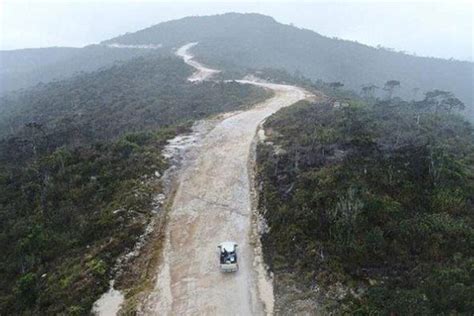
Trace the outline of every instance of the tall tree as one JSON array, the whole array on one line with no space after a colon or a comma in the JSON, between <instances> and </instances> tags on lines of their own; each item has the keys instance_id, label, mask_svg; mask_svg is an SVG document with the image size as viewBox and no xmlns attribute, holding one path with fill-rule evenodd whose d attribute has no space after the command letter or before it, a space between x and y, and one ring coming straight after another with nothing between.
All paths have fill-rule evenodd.
<instances>
[{"instance_id":1,"label":"tall tree","mask_svg":"<svg viewBox=\"0 0 474 316\"><path fill-rule=\"evenodd\" d=\"M344 84L340 82L333 82L329 83L329 86L335 91L340 88L344 86Z\"/></svg>"},{"instance_id":2,"label":"tall tree","mask_svg":"<svg viewBox=\"0 0 474 316\"><path fill-rule=\"evenodd\" d=\"M366 100L374 98L374 93L377 88L379 88L375 85L372 84L368 85L362 86L361 90L362 94Z\"/></svg>"},{"instance_id":3,"label":"tall tree","mask_svg":"<svg viewBox=\"0 0 474 316\"><path fill-rule=\"evenodd\" d=\"M454 110L464 110L465 108L464 103L454 96L451 92L439 90L434 90L426 93L424 100L420 101L420 106L436 112L443 111L450 112Z\"/></svg>"},{"instance_id":4,"label":"tall tree","mask_svg":"<svg viewBox=\"0 0 474 316\"><path fill-rule=\"evenodd\" d=\"M393 93L395 89L395 88L400 87L400 82L396 80L390 80L386 82L384 86L384 91L385 89L388 93L388 99L392 99Z\"/></svg>"}]
</instances>

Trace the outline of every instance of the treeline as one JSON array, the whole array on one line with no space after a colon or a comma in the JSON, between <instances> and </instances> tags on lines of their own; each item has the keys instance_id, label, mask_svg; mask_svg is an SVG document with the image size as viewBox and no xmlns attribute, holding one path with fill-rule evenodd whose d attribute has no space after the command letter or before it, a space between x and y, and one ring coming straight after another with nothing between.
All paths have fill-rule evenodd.
<instances>
[{"instance_id":1,"label":"treeline","mask_svg":"<svg viewBox=\"0 0 474 316\"><path fill-rule=\"evenodd\" d=\"M83 74L67 80L56 82L11 94L1 100L0 114L0 242L2 257L0 264L0 315L30 314L35 315L88 315L93 302L107 289L113 265L118 256L131 249L143 231L151 215L152 199L161 189L154 172L163 173L166 163L160 153L167 140L187 130L193 121L219 112L235 110L268 97L267 92L252 86L233 83L190 83L186 79L193 71L179 59L147 57L88 74Z\"/></svg>"},{"instance_id":2,"label":"treeline","mask_svg":"<svg viewBox=\"0 0 474 316\"><path fill-rule=\"evenodd\" d=\"M422 101L407 102L397 99L383 101L354 99L347 104L330 102L316 103L304 102L278 112L265 123L267 142L258 146L258 168L261 185L260 208L270 228L263 238L265 258L275 276L277 310L293 312L307 312L309 298L320 311L340 313L389 315L470 314L474 312L473 242L474 238L474 134L472 125L455 112L463 105L449 93L441 91L428 92Z\"/></svg>"}]
</instances>

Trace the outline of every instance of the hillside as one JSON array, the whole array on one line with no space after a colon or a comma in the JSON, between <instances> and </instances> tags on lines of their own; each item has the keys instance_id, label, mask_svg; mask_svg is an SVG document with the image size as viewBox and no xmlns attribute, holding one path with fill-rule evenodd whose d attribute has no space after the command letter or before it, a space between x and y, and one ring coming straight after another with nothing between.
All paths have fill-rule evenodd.
<instances>
[{"instance_id":1,"label":"hillside","mask_svg":"<svg viewBox=\"0 0 474 316\"><path fill-rule=\"evenodd\" d=\"M4 51L0 51L0 74L6 74L16 72L22 72L60 61L67 59L77 54L80 49L76 48L62 47L52 47L48 48L24 49Z\"/></svg>"},{"instance_id":2,"label":"hillside","mask_svg":"<svg viewBox=\"0 0 474 316\"><path fill-rule=\"evenodd\" d=\"M0 99L0 246L2 253L0 264L0 315L89 315L92 304L107 288L117 258L132 249L158 206L154 200L162 189L159 177L168 165L161 152L167 141L178 133L185 133L194 121L218 113L236 110L268 97L268 93L262 89L233 82L223 83L191 83L186 79L193 71L179 58L141 57L109 68L24 90ZM142 280L132 279L131 284Z\"/></svg>"},{"instance_id":3,"label":"hillside","mask_svg":"<svg viewBox=\"0 0 474 316\"><path fill-rule=\"evenodd\" d=\"M371 47L354 42L328 38L314 32L278 23L273 18L257 14L245 14L230 13L221 15L197 17L190 17L162 23L134 33L129 33L103 42L103 43L140 44L162 44L166 50L190 42L200 42L193 52L203 61L222 69L242 71L248 68L282 68L292 73L296 72L314 80L320 79L327 82L339 81L345 84L348 88L360 91L362 85L374 84L382 88L386 81L393 79L401 82L399 95L410 99L421 97L423 92L438 89L451 91L471 108L473 101L472 91L473 87L473 63L468 62L411 56L406 54ZM413 92L415 88L421 89L418 93ZM381 96L385 91L379 91Z\"/></svg>"},{"instance_id":4,"label":"hillside","mask_svg":"<svg viewBox=\"0 0 474 316\"><path fill-rule=\"evenodd\" d=\"M0 137L17 132L28 123L34 122L56 130L60 127L70 130L83 124L91 126L79 134L71 135L77 143L85 136L87 141L94 139L109 139L121 133L185 121L182 113L186 113L186 117L196 119L206 115L231 109L238 103L248 103L259 95L256 90L236 83L203 83L199 85L190 85L185 78L192 73L188 66L178 59L174 58L143 57L102 70L77 76L70 79L51 83L27 90L10 94L0 99ZM248 94L247 98L239 100L241 94ZM110 119L116 123L110 125Z\"/></svg>"},{"instance_id":5,"label":"hillside","mask_svg":"<svg viewBox=\"0 0 474 316\"><path fill-rule=\"evenodd\" d=\"M387 101L374 103L353 99L345 106L334 107L332 102L301 102L270 117L264 125L267 137L258 147L258 164L260 196L260 210L268 225L262 241L266 260L274 274L277 308L283 315L306 314L317 310L323 314L394 315L457 315L472 314L474 307L472 266L473 262L474 212L473 206L474 178L474 128L456 113L438 108L431 97L419 102Z\"/></svg>"},{"instance_id":6,"label":"hillside","mask_svg":"<svg viewBox=\"0 0 474 316\"><path fill-rule=\"evenodd\" d=\"M24 88L28 88L41 82L46 83L56 80L65 79L82 72L90 72L105 67L109 67L118 62L129 60L136 57L150 55L160 55L160 51L156 50L121 48L119 49L96 45L93 45L82 48L72 48L58 47L14 50L8 51L0 51L0 95L10 91Z\"/></svg>"}]
</instances>

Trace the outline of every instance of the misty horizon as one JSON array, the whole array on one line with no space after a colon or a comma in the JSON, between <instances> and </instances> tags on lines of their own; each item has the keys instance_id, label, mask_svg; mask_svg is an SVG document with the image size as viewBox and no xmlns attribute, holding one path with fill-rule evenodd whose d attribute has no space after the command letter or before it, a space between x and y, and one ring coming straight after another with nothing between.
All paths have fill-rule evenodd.
<instances>
[{"instance_id":1,"label":"misty horizon","mask_svg":"<svg viewBox=\"0 0 474 316\"><path fill-rule=\"evenodd\" d=\"M396 4L397 12L390 11L394 4L384 3L352 2L334 4L321 2L292 5L285 3L243 3L238 6L230 4L214 3L211 8L203 2L188 2L177 5L151 2L133 3L108 2L100 5L90 2L65 3L27 4L20 1L19 3L7 2L3 3L0 50L7 50L52 47L83 47L95 44L126 33L133 32L165 22L192 16L206 16L233 12L242 13L256 13L270 16L278 22L313 31L323 36L355 42L373 47L383 48L416 56L473 61L472 40L472 5L466 1L448 5L437 2L432 4L422 3L409 4L405 3ZM26 11L31 12L28 24L21 23L14 17ZM374 21L381 23L382 28L374 27ZM294 7L304 7L305 11ZM438 29L432 28L435 23ZM392 14L387 18L384 14Z\"/></svg>"}]
</instances>

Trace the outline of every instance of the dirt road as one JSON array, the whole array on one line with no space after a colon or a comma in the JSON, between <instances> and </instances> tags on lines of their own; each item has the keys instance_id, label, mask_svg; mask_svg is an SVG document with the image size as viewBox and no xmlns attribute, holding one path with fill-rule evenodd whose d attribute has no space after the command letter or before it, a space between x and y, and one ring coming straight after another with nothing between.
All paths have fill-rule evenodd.
<instances>
[{"instance_id":1,"label":"dirt road","mask_svg":"<svg viewBox=\"0 0 474 316\"><path fill-rule=\"evenodd\" d=\"M200 63L194 60L192 54L190 54L188 50L199 43L195 42L193 43L189 43L183 46L176 51L176 55L183 58L186 63L196 69L196 71L188 80L193 82L196 81L208 80L215 74L221 71L206 67Z\"/></svg>"},{"instance_id":2,"label":"dirt road","mask_svg":"<svg viewBox=\"0 0 474 316\"><path fill-rule=\"evenodd\" d=\"M253 141L259 124L267 117L282 107L288 106L306 97L306 92L297 87L249 81L241 81L272 89L275 94L272 98L246 111L236 113L220 121L202 140L201 145L196 148L195 159L187 164L181 172L179 183L170 211L163 254L163 260L157 272L157 282L154 289L141 308L141 314L166 315L256 315L271 314L273 306L273 295L271 287L256 271L253 244L251 233L251 205L249 171L249 160ZM224 274L219 271L217 245L224 240L234 240L240 245L238 249L240 269L236 274ZM197 70L190 79L192 81L208 79L217 71L205 67L194 60L187 50L196 44L192 43L182 47L176 53Z\"/></svg>"}]
</instances>

